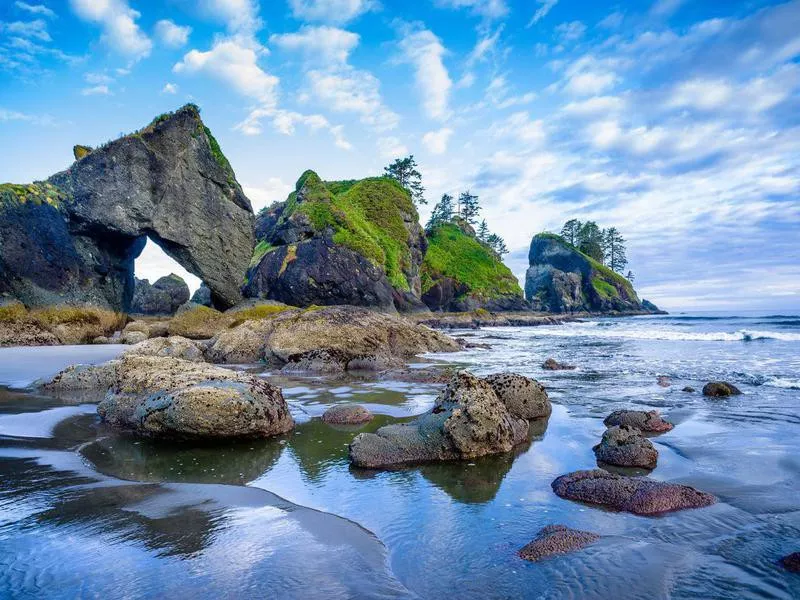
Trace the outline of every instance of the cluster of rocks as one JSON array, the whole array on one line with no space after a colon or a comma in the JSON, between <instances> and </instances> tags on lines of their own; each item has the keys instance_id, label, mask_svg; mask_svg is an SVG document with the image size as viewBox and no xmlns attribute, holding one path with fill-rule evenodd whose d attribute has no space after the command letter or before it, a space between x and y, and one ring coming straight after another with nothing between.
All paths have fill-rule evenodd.
<instances>
[{"instance_id":1,"label":"cluster of rocks","mask_svg":"<svg viewBox=\"0 0 800 600\"><path fill-rule=\"evenodd\" d=\"M159 278L152 286L147 279L136 279L133 297L129 311L134 314L151 315L174 315L178 308L190 300L190 292L188 286L182 278L174 274Z\"/></svg>"}]
</instances>

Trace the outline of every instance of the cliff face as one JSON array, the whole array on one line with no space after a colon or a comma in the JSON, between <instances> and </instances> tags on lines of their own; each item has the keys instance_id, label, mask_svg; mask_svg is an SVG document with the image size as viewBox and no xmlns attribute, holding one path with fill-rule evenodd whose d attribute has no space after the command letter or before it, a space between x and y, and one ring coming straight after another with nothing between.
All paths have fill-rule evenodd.
<instances>
[{"instance_id":1,"label":"cliff face","mask_svg":"<svg viewBox=\"0 0 800 600\"><path fill-rule=\"evenodd\" d=\"M205 127L195 106L188 105L173 113L160 116L144 129L91 151L81 146L80 157L70 168L44 181L25 186L6 184L0 187L0 292L12 295L30 306L68 302L88 302L128 311L134 290L133 264L148 236L188 271L200 277L209 287L215 303L225 308L240 300L240 286L253 252L253 211L211 132Z\"/></svg>"},{"instance_id":2,"label":"cliff face","mask_svg":"<svg viewBox=\"0 0 800 600\"><path fill-rule=\"evenodd\" d=\"M655 312L648 308L644 307L629 281L576 249L559 236L551 234L539 234L533 238L529 253L530 266L526 275L525 295L534 309L552 312L609 312L614 311Z\"/></svg>"},{"instance_id":3,"label":"cliff face","mask_svg":"<svg viewBox=\"0 0 800 600\"><path fill-rule=\"evenodd\" d=\"M428 249L422 265L422 300L432 310L461 312L483 308L494 311L511 310L524 310L528 308L516 277L493 251L478 240L472 227L462 221L439 225L428 236Z\"/></svg>"},{"instance_id":4,"label":"cliff face","mask_svg":"<svg viewBox=\"0 0 800 600\"><path fill-rule=\"evenodd\" d=\"M258 242L244 289L245 296L274 299L298 306L346 304L405 310L421 305L418 299L421 290L420 265L427 245L416 211L407 192L393 180L382 177L353 181L323 182L314 171L306 171L287 200L259 214L255 227Z\"/></svg>"}]
</instances>

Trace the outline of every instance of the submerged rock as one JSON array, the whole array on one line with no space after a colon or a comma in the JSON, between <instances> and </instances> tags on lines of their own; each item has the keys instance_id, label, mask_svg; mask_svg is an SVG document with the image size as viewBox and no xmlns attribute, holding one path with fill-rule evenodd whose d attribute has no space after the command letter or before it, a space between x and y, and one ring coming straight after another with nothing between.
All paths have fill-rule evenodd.
<instances>
[{"instance_id":1,"label":"submerged rock","mask_svg":"<svg viewBox=\"0 0 800 600\"><path fill-rule=\"evenodd\" d=\"M703 395L710 397L727 397L733 395L740 395L741 391L735 386L727 382L717 381L713 382L709 382L704 386L702 391Z\"/></svg>"},{"instance_id":2,"label":"submerged rock","mask_svg":"<svg viewBox=\"0 0 800 600\"><path fill-rule=\"evenodd\" d=\"M665 376L658 376L657 379L657 384L661 387L670 387L671 385L671 380L669 377Z\"/></svg>"},{"instance_id":3,"label":"submerged rock","mask_svg":"<svg viewBox=\"0 0 800 600\"><path fill-rule=\"evenodd\" d=\"M490 384L496 394L512 415L526 419L533 419L547 417L552 413L552 407L548 395L544 387L538 381L513 373L500 373L487 376L485 380Z\"/></svg>"},{"instance_id":4,"label":"submerged rock","mask_svg":"<svg viewBox=\"0 0 800 600\"><path fill-rule=\"evenodd\" d=\"M575 366L557 362L554 358L547 358L542 365L542 368L546 370L573 370L577 368Z\"/></svg>"},{"instance_id":5,"label":"submerged rock","mask_svg":"<svg viewBox=\"0 0 800 600\"><path fill-rule=\"evenodd\" d=\"M780 564L788 571L796 573L800 573L800 552L795 552L780 559Z\"/></svg>"},{"instance_id":6,"label":"submerged rock","mask_svg":"<svg viewBox=\"0 0 800 600\"><path fill-rule=\"evenodd\" d=\"M644 477L627 477L598 469L578 471L558 477L552 484L553 491L559 496L566 499L599 505L612 509L642 515L654 515L678 510L708 506L716 502L716 498L712 495L687 486L658 481Z\"/></svg>"},{"instance_id":7,"label":"submerged rock","mask_svg":"<svg viewBox=\"0 0 800 600\"><path fill-rule=\"evenodd\" d=\"M125 356L115 364L113 384L98 407L98 413L105 422L113 427L130 431L143 436L166 439L214 440L270 436L290 431L294 423L280 389L271 385L262 378L209 365L172 358L145 356Z\"/></svg>"},{"instance_id":8,"label":"submerged rock","mask_svg":"<svg viewBox=\"0 0 800 600\"><path fill-rule=\"evenodd\" d=\"M688 393L693 393L696 391L694 387L688 386L684 386L686 387L682 388L682 391Z\"/></svg>"},{"instance_id":9,"label":"submerged rock","mask_svg":"<svg viewBox=\"0 0 800 600\"><path fill-rule=\"evenodd\" d=\"M520 550L518 554L523 559L534 562L557 555L564 554L582 549L598 540L600 536L594 533L574 529L561 525L548 525L540 530L535 538Z\"/></svg>"},{"instance_id":10,"label":"submerged rock","mask_svg":"<svg viewBox=\"0 0 800 600\"><path fill-rule=\"evenodd\" d=\"M351 462L358 467L383 468L429 461L463 459L510 451L513 447L527 439L529 426L526 420L510 413L488 382L462 370L457 374L439 395L432 410L409 423L383 426L374 433L359 434L350 445L349 450Z\"/></svg>"},{"instance_id":11,"label":"submerged rock","mask_svg":"<svg viewBox=\"0 0 800 600\"><path fill-rule=\"evenodd\" d=\"M674 425L662 418L657 410L644 411L632 410L621 410L615 411L605 418L604 423L607 427L620 426L627 426L635 428L646 433L661 433L669 431L673 429Z\"/></svg>"},{"instance_id":12,"label":"submerged rock","mask_svg":"<svg viewBox=\"0 0 800 600\"><path fill-rule=\"evenodd\" d=\"M344 424L349 425L366 423L372 420L373 416L371 412L363 406L356 404L341 404L330 407L326 410L322 416L322 420L326 423L333 424Z\"/></svg>"},{"instance_id":13,"label":"submerged rock","mask_svg":"<svg viewBox=\"0 0 800 600\"><path fill-rule=\"evenodd\" d=\"M601 443L595 446L593 450L598 461L610 465L626 467L638 467L650 469L654 469L657 463L658 453L652 443L641 434L640 430L630 426L625 425L621 426L613 426L604 432Z\"/></svg>"}]
</instances>

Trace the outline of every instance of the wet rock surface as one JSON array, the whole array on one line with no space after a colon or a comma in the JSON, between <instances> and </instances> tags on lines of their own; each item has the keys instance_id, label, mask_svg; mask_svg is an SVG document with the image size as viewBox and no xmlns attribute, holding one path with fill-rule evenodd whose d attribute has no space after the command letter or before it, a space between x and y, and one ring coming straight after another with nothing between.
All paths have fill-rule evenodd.
<instances>
[{"instance_id":1,"label":"wet rock surface","mask_svg":"<svg viewBox=\"0 0 800 600\"><path fill-rule=\"evenodd\" d=\"M553 371L562 370L573 370L577 368L572 365L561 363L552 358L547 358L542 365L542 368L546 370L555 370Z\"/></svg>"},{"instance_id":2,"label":"wet rock surface","mask_svg":"<svg viewBox=\"0 0 800 600\"><path fill-rule=\"evenodd\" d=\"M604 432L601 443L592 448L599 462L622 467L639 467L649 469L654 469L657 463L658 453L652 443L642 435L638 429L624 425L622 426L613 426Z\"/></svg>"},{"instance_id":3,"label":"wet rock surface","mask_svg":"<svg viewBox=\"0 0 800 600\"><path fill-rule=\"evenodd\" d=\"M604 419L604 423L607 427L620 426L627 426L635 428L645 433L661 433L669 431L673 429L674 425L662 418L657 410L644 411L632 410L619 410L612 413Z\"/></svg>"},{"instance_id":4,"label":"wet rock surface","mask_svg":"<svg viewBox=\"0 0 800 600\"><path fill-rule=\"evenodd\" d=\"M565 554L585 548L598 540L600 536L594 533L574 529L561 525L548 525L540 530L535 538L520 550L518 554L522 558L529 561L536 562L553 556Z\"/></svg>"},{"instance_id":5,"label":"wet rock surface","mask_svg":"<svg viewBox=\"0 0 800 600\"><path fill-rule=\"evenodd\" d=\"M599 469L578 471L558 477L552 484L553 491L560 497L571 500L599 505L615 510L641 515L655 515L679 510L704 507L715 503L716 499L713 495L699 491L689 486L667 483L643 477L626 477Z\"/></svg>"},{"instance_id":6,"label":"wet rock surface","mask_svg":"<svg viewBox=\"0 0 800 600\"><path fill-rule=\"evenodd\" d=\"M702 391L704 396L713 397L728 397L734 395L740 395L741 391L735 386L727 382L717 381L705 384Z\"/></svg>"},{"instance_id":7,"label":"wet rock surface","mask_svg":"<svg viewBox=\"0 0 800 600\"><path fill-rule=\"evenodd\" d=\"M372 421L373 417L371 412L363 406L356 404L341 404L330 407L322 416L322 420L326 423L333 424L351 425L362 424Z\"/></svg>"},{"instance_id":8,"label":"wet rock surface","mask_svg":"<svg viewBox=\"0 0 800 600\"><path fill-rule=\"evenodd\" d=\"M552 413L552 407L548 395L543 385L537 381L514 373L501 373L489 375L485 379L512 415L526 419L533 419L547 417Z\"/></svg>"}]
</instances>

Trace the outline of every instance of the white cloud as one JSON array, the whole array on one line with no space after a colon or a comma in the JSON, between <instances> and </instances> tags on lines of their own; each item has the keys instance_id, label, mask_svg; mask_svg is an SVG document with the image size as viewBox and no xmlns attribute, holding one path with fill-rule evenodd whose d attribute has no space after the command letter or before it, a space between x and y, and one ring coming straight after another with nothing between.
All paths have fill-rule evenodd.
<instances>
[{"instance_id":1,"label":"white cloud","mask_svg":"<svg viewBox=\"0 0 800 600\"><path fill-rule=\"evenodd\" d=\"M108 45L124 55L136 60L148 56L152 48L152 42L141 30L136 21L141 16L139 12L130 8L125 0L70 0L74 11L80 19L99 24L103 30L102 39Z\"/></svg>"},{"instance_id":2,"label":"white cloud","mask_svg":"<svg viewBox=\"0 0 800 600\"><path fill-rule=\"evenodd\" d=\"M402 55L402 60L411 64L415 70L415 80L418 93L421 98L424 111L428 117L436 119L445 119L449 114L449 96L452 84L448 71L443 62L443 58L447 51L439 39L434 33L427 29L407 28L399 44Z\"/></svg>"},{"instance_id":3,"label":"white cloud","mask_svg":"<svg viewBox=\"0 0 800 600\"><path fill-rule=\"evenodd\" d=\"M54 123L53 118L47 115L43 116L33 115L0 107L0 122L6 122L19 121L26 122L38 125L53 125Z\"/></svg>"},{"instance_id":4,"label":"white cloud","mask_svg":"<svg viewBox=\"0 0 800 600\"><path fill-rule=\"evenodd\" d=\"M402 157L408 155L408 148L403 144L399 138L392 136L378 138L377 143L378 151L383 159L392 159Z\"/></svg>"},{"instance_id":5,"label":"white cloud","mask_svg":"<svg viewBox=\"0 0 800 600\"><path fill-rule=\"evenodd\" d=\"M509 13L509 8L505 0L436 0L436 4L441 7L456 9L468 8L472 14L489 19L497 19L505 16Z\"/></svg>"},{"instance_id":6,"label":"white cloud","mask_svg":"<svg viewBox=\"0 0 800 600\"><path fill-rule=\"evenodd\" d=\"M504 28L501 26L493 33L487 33L480 38L473 49L468 56L466 62L467 67L470 67L476 63L486 60L487 56L494 53L497 48L499 38Z\"/></svg>"},{"instance_id":7,"label":"white cloud","mask_svg":"<svg viewBox=\"0 0 800 600\"><path fill-rule=\"evenodd\" d=\"M272 35L269 42L286 51L301 51L308 60L321 63L346 63L351 52L357 47L360 38L358 34L330 26L320 26L312 27L304 26L299 32Z\"/></svg>"},{"instance_id":8,"label":"white cloud","mask_svg":"<svg viewBox=\"0 0 800 600\"><path fill-rule=\"evenodd\" d=\"M177 48L185 45L188 41L192 28L188 26L180 26L169 20L159 20L155 26L156 35L163 44L169 47Z\"/></svg>"},{"instance_id":9,"label":"white cloud","mask_svg":"<svg viewBox=\"0 0 800 600\"><path fill-rule=\"evenodd\" d=\"M708 79L694 79L682 83L676 86L667 105L671 107L689 107L704 110L710 110L718 108L728 103L732 96L733 90L729 83L721 79L712 80Z\"/></svg>"},{"instance_id":10,"label":"white cloud","mask_svg":"<svg viewBox=\"0 0 800 600\"><path fill-rule=\"evenodd\" d=\"M28 12L32 14L39 15L49 18L55 18L56 14L53 10L42 4L30 4L23 1L17 0L14 5L21 10Z\"/></svg>"},{"instance_id":11,"label":"white cloud","mask_svg":"<svg viewBox=\"0 0 800 600\"><path fill-rule=\"evenodd\" d=\"M576 101L566 104L562 109L565 113L582 116L614 113L624 110L627 105L625 99L615 96L595 96L583 101Z\"/></svg>"},{"instance_id":12,"label":"white cloud","mask_svg":"<svg viewBox=\"0 0 800 600\"><path fill-rule=\"evenodd\" d=\"M344 24L367 12L374 10L379 6L375 0L289 0L289 4L295 18L308 21L338 24Z\"/></svg>"},{"instance_id":13,"label":"white cloud","mask_svg":"<svg viewBox=\"0 0 800 600\"><path fill-rule=\"evenodd\" d=\"M486 90L486 96L488 101L497 108L503 109L515 106L527 104L536 99L537 95L533 92L529 92L519 95L512 95L510 91L510 87L506 78L504 75L498 75L491 80Z\"/></svg>"},{"instance_id":14,"label":"white cloud","mask_svg":"<svg viewBox=\"0 0 800 600\"><path fill-rule=\"evenodd\" d=\"M431 131L424 134L422 140L423 143L429 152L438 155L446 153L448 143L450 138L453 133L452 129L446 127L435 131Z\"/></svg>"},{"instance_id":15,"label":"white cloud","mask_svg":"<svg viewBox=\"0 0 800 600\"><path fill-rule=\"evenodd\" d=\"M177 94L179 88L177 84L168 82L169 83L166 83L162 89L162 93L165 94L170 94L172 95Z\"/></svg>"},{"instance_id":16,"label":"white cloud","mask_svg":"<svg viewBox=\"0 0 800 600\"><path fill-rule=\"evenodd\" d=\"M660 17L669 17L677 11L686 0L656 0L650 10L651 14Z\"/></svg>"},{"instance_id":17,"label":"white cloud","mask_svg":"<svg viewBox=\"0 0 800 600\"><path fill-rule=\"evenodd\" d=\"M552 9L558 2L558 0L536 0L539 5L536 11L535 11L528 24L527 27L531 27L547 16Z\"/></svg>"},{"instance_id":18,"label":"white cloud","mask_svg":"<svg viewBox=\"0 0 800 600\"><path fill-rule=\"evenodd\" d=\"M467 72L460 78L456 84L456 88L462 89L471 87L476 82L476 76L471 72Z\"/></svg>"},{"instance_id":19,"label":"white cloud","mask_svg":"<svg viewBox=\"0 0 800 600\"><path fill-rule=\"evenodd\" d=\"M111 91L107 85L97 85L91 87L85 88L81 90L81 95L85 96L98 95L111 95Z\"/></svg>"},{"instance_id":20,"label":"white cloud","mask_svg":"<svg viewBox=\"0 0 800 600\"><path fill-rule=\"evenodd\" d=\"M251 35L260 29L262 24L259 14L259 5L258 0L201 0L201 6L214 18L224 22L229 32L244 35Z\"/></svg>"},{"instance_id":21,"label":"white cloud","mask_svg":"<svg viewBox=\"0 0 800 600\"><path fill-rule=\"evenodd\" d=\"M614 73L608 72L583 71L576 73L569 78L566 84L565 89L570 93L576 95L594 95L602 93L613 87L618 78Z\"/></svg>"},{"instance_id":22,"label":"white cloud","mask_svg":"<svg viewBox=\"0 0 800 600\"><path fill-rule=\"evenodd\" d=\"M251 200L254 211L258 212L262 208L266 207L276 201L282 201L286 199L289 194L293 189L293 186L285 182L280 177L269 177L263 182L251 185L247 184L242 184L243 190L247 197Z\"/></svg>"},{"instance_id":23,"label":"white cloud","mask_svg":"<svg viewBox=\"0 0 800 600\"><path fill-rule=\"evenodd\" d=\"M615 29L621 26L623 22L624 18L624 13L617 11L609 14L605 18L598 22L598 27L609 29Z\"/></svg>"},{"instance_id":24,"label":"white cloud","mask_svg":"<svg viewBox=\"0 0 800 600\"><path fill-rule=\"evenodd\" d=\"M562 42L573 42L581 39L585 33L587 27L580 21L573 21L559 24L555 29L556 34L560 38Z\"/></svg>"},{"instance_id":25,"label":"white cloud","mask_svg":"<svg viewBox=\"0 0 800 600\"><path fill-rule=\"evenodd\" d=\"M49 43L52 39L49 34L46 22L41 19L37 19L29 22L18 21L7 23L0 22L0 30L10 34L20 36L26 38L30 38Z\"/></svg>"},{"instance_id":26,"label":"white cloud","mask_svg":"<svg viewBox=\"0 0 800 600\"><path fill-rule=\"evenodd\" d=\"M546 134L543 120L539 119L533 120L527 112L522 111L512 114L507 118L499 122L495 123L490 127L489 132L493 137L500 138L510 138L515 139L525 144L530 147L542 145L546 138Z\"/></svg>"},{"instance_id":27,"label":"white cloud","mask_svg":"<svg viewBox=\"0 0 800 600\"><path fill-rule=\"evenodd\" d=\"M383 131L395 128L399 121L399 116L383 105L379 90L380 82L368 72L348 68L331 72L314 70L307 73L314 99L336 111L357 113L364 124L371 126L377 131Z\"/></svg>"},{"instance_id":28,"label":"white cloud","mask_svg":"<svg viewBox=\"0 0 800 600\"><path fill-rule=\"evenodd\" d=\"M113 82L114 78L104 73L98 73L93 72L84 74L84 79L87 83L91 84L100 85L107 85Z\"/></svg>"}]
</instances>

